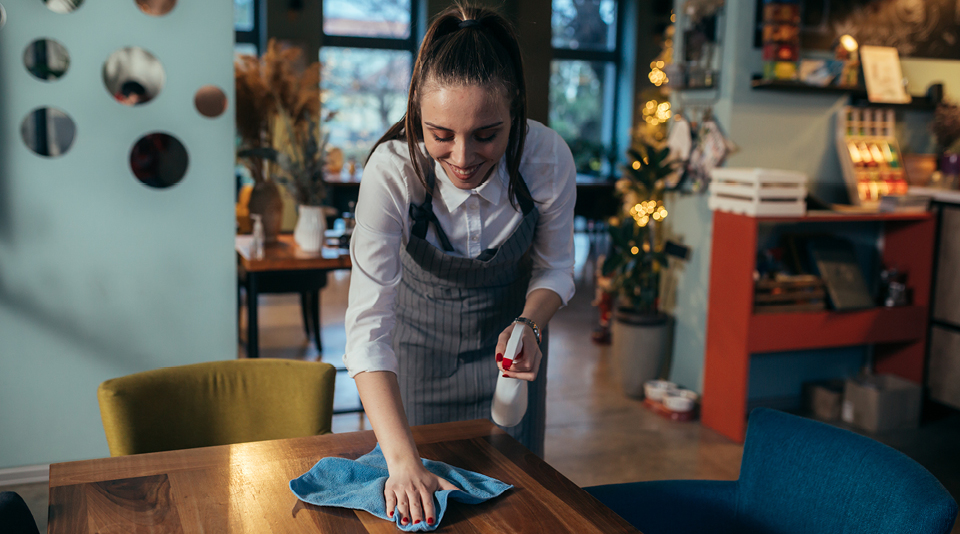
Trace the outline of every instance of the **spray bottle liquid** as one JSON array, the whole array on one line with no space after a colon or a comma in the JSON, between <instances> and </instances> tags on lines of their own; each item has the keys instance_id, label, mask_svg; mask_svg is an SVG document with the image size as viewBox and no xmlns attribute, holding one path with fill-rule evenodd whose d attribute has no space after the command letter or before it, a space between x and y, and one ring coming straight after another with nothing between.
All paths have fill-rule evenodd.
<instances>
[{"instance_id":1,"label":"spray bottle liquid","mask_svg":"<svg viewBox=\"0 0 960 534\"><path fill-rule=\"evenodd\" d=\"M253 226L253 240L251 250L251 258L259 260L264 258L265 236L264 228L261 220L261 216L257 214L252 214L251 217L254 221Z\"/></svg>"},{"instance_id":2,"label":"spray bottle liquid","mask_svg":"<svg viewBox=\"0 0 960 534\"><path fill-rule=\"evenodd\" d=\"M498 380L494 395L491 412L492 420L497 424L504 427L513 427L520 423L527 409L527 393L528 381L506 377L501 375ZM504 358L515 359L522 349L521 338L525 324L517 323L514 327L504 353Z\"/></svg>"}]
</instances>

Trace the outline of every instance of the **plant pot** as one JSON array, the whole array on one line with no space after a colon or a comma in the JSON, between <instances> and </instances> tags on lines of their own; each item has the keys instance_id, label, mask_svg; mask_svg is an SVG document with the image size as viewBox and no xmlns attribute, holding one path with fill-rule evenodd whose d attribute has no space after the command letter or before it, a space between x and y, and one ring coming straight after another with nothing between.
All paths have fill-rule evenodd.
<instances>
[{"instance_id":1,"label":"plant pot","mask_svg":"<svg viewBox=\"0 0 960 534\"><path fill-rule=\"evenodd\" d=\"M294 239L302 251L310 253L314 253L319 252L323 244L326 227L326 218L323 208L319 206L313 206L301 205L297 208L299 213L294 233Z\"/></svg>"},{"instance_id":2,"label":"plant pot","mask_svg":"<svg viewBox=\"0 0 960 534\"><path fill-rule=\"evenodd\" d=\"M271 243L276 242L281 229L283 205L279 190L274 182L263 181L253 185L248 206L250 215L256 214L261 216L261 220L264 227L265 243Z\"/></svg>"},{"instance_id":3,"label":"plant pot","mask_svg":"<svg viewBox=\"0 0 960 534\"><path fill-rule=\"evenodd\" d=\"M644 385L647 381L660 378L665 363L672 347L673 322L671 317L665 314L643 314L622 308L617 310L612 327L612 352L623 393L629 397L640 398L644 397Z\"/></svg>"}]
</instances>

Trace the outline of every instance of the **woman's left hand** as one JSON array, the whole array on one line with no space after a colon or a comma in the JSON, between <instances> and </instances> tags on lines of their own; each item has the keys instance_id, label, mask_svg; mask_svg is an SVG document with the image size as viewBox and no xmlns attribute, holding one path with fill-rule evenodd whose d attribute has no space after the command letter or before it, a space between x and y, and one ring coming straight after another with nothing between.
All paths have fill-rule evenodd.
<instances>
[{"instance_id":1,"label":"woman's left hand","mask_svg":"<svg viewBox=\"0 0 960 534\"><path fill-rule=\"evenodd\" d=\"M512 323L499 335L496 351L496 357L498 366L504 375L513 378L531 381L536 380L542 356L535 334L529 326L523 324L523 334L521 340L522 345L520 353L512 361L504 352L511 335L517 323Z\"/></svg>"}]
</instances>

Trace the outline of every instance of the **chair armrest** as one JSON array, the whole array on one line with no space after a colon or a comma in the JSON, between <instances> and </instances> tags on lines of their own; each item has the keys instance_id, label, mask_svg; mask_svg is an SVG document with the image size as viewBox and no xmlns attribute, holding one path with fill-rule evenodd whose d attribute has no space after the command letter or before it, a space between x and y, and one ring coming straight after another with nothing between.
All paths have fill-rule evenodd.
<instances>
[{"instance_id":1,"label":"chair armrest","mask_svg":"<svg viewBox=\"0 0 960 534\"><path fill-rule=\"evenodd\" d=\"M706 532L720 534L737 532L735 524L738 490L738 481L690 480L666 480L597 486L583 488L645 534L692 534Z\"/></svg>"}]
</instances>

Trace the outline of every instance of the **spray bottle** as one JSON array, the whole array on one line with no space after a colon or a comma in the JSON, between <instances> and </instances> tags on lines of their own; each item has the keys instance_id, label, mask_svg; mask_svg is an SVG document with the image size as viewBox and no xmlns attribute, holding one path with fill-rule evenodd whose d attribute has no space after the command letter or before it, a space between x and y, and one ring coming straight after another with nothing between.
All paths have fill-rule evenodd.
<instances>
[{"instance_id":1,"label":"spray bottle","mask_svg":"<svg viewBox=\"0 0 960 534\"><path fill-rule=\"evenodd\" d=\"M253 240L251 250L251 257L258 260L263 259L264 255L265 238L265 234L260 214L251 214L251 218L253 219Z\"/></svg>"},{"instance_id":2,"label":"spray bottle","mask_svg":"<svg viewBox=\"0 0 960 534\"><path fill-rule=\"evenodd\" d=\"M501 375L498 379L491 409L491 415L494 422L502 427L513 427L520 423L527 409L527 381L513 378L505 377ZM521 323L516 323L512 332L504 353L504 359L515 359L522 349L521 339L525 325Z\"/></svg>"}]
</instances>

